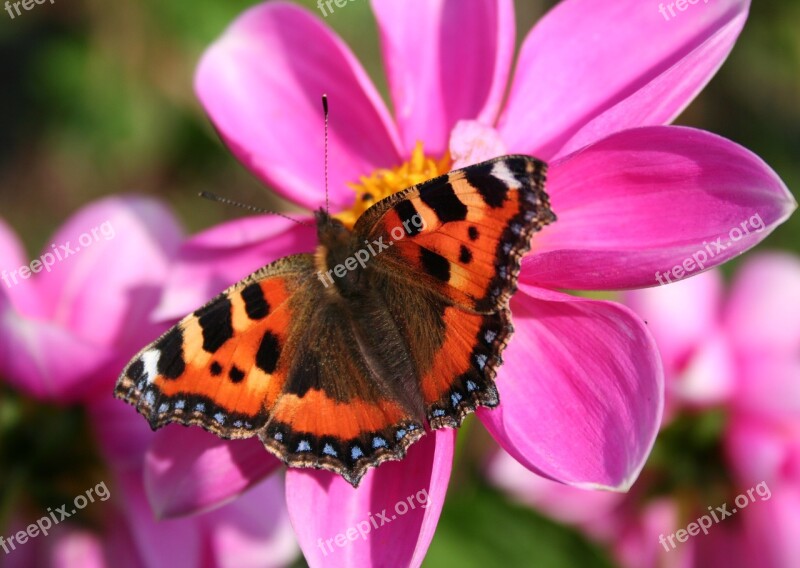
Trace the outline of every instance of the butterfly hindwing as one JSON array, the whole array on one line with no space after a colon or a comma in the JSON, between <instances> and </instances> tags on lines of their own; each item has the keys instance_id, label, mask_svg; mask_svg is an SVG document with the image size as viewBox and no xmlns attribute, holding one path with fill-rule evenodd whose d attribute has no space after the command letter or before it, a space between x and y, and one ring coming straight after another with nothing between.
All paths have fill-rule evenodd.
<instances>
[{"instance_id":1,"label":"butterfly hindwing","mask_svg":"<svg viewBox=\"0 0 800 568\"><path fill-rule=\"evenodd\" d=\"M381 373L368 340L365 326L354 323L348 310L338 303L321 301L316 304L309 302L309 312L302 317L305 329L294 343L297 351L283 392L271 410L269 425L260 435L264 444L276 454L282 456L289 465L301 467L322 467L339 473L355 486L368 468L389 460L401 459L409 446L424 434L424 424L392 382L387 382L385 373ZM315 290L316 297L324 297L324 290ZM321 286L316 278L310 287Z\"/></svg>"}]
</instances>

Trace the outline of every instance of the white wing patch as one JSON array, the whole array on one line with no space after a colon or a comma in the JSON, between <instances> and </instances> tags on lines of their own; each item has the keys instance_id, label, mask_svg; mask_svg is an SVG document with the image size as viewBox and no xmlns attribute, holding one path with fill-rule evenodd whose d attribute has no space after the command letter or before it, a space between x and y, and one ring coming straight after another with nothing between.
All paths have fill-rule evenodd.
<instances>
[{"instance_id":1,"label":"white wing patch","mask_svg":"<svg viewBox=\"0 0 800 568\"><path fill-rule=\"evenodd\" d=\"M157 368L160 357L160 351L152 349L142 354L141 359L144 366L144 374L148 383L152 384L158 375L158 371Z\"/></svg>"},{"instance_id":2,"label":"white wing patch","mask_svg":"<svg viewBox=\"0 0 800 568\"><path fill-rule=\"evenodd\" d=\"M494 163L491 175L501 181L508 186L518 190L522 187L522 183L518 180L510 170L504 161L498 161Z\"/></svg>"}]
</instances>

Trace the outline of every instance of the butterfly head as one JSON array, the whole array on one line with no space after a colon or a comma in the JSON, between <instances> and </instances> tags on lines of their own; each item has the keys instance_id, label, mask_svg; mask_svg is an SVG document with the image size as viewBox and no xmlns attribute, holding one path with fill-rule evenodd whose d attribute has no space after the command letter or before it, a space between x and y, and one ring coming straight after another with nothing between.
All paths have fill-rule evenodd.
<instances>
[{"instance_id":1,"label":"butterfly head","mask_svg":"<svg viewBox=\"0 0 800 568\"><path fill-rule=\"evenodd\" d=\"M320 209L314 213L317 225L318 243L328 249L345 247L351 243L351 231L339 220L331 216L325 209Z\"/></svg>"}]
</instances>

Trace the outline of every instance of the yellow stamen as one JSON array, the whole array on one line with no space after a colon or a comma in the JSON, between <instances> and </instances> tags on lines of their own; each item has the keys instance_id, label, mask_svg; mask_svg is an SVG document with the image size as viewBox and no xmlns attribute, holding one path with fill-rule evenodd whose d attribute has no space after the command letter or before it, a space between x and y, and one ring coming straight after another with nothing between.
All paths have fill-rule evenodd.
<instances>
[{"instance_id":1,"label":"yellow stamen","mask_svg":"<svg viewBox=\"0 0 800 568\"><path fill-rule=\"evenodd\" d=\"M341 212L333 216L351 229L358 218L371 206L381 200L395 193L450 171L452 162L448 151L439 161L424 155L422 142L418 142L415 147L409 160L401 165L391 169L378 169L369 176L361 176L359 182L347 183L356 193L356 199L352 208Z\"/></svg>"}]
</instances>

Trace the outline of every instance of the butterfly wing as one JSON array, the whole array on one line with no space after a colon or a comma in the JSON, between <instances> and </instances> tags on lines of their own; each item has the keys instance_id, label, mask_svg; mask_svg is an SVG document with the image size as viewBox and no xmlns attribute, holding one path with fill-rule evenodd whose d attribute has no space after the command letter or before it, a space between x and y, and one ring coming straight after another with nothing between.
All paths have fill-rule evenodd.
<instances>
[{"instance_id":1,"label":"butterfly wing","mask_svg":"<svg viewBox=\"0 0 800 568\"><path fill-rule=\"evenodd\" d=\"M501 356L513 330L508 302L515 289L522 256L529 250L531 235L555 219L544 189L546 164L527 156L505 156L438 177L399 193L375 205L360 218L354 229L381 251L370 261L389 310L403 333L415 362L429 422L433 428L460 425L463 418L478 406L496 407L498 398L494 380Z\"/></svg>"},{"instance_id":2,"label":"butterfly wing","mask_svg":"<svg viewBox=\"0 0 800 568\"><path fill-rule=\"evenodd\" d=\"M408 446L425 433L419 420L412 417L414 413L387 393L359 348L347 315L337 303L327 301L322 284L317 279L312 255L298 255L279 260L233 286L184 319L141 352L126 366L116 386L115 395L136 407L155 429L172 422L200 426L224 438L246 438L258 435L267 449L290 466L323 468L339 473L355 486L368 468L389 459L402 459Z\"/></svg>"}]
</instances>

